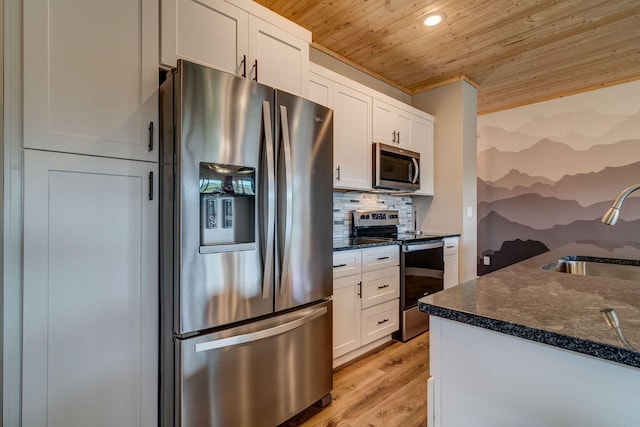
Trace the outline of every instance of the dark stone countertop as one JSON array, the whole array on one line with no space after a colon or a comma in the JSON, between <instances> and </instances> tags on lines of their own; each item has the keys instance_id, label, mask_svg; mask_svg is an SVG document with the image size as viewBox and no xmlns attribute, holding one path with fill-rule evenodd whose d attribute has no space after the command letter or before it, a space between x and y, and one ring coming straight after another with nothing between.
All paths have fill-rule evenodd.
<instances>
[{"instance_id":1,"label":"dark stone countertop","mask_svg":"<svg viewBox=\"0 0 640 427\"><path fill-rule=\"evenodd\" d=\"M335 252L359 249L382 246L393 245L399 245L401 242L391 239L375 239L364 237L350 237L342 239L333 239L333 251Z\"/></svg>"},{"instance_id":2,"label":"dark stone countertop","mask_svg":"<svg viewBox=\"0 0 640 427\"><path fill-rule=\"evenodd\" d=\"M542 268L566 256L586 256L595 260L603 258L622 260L618 263L640 265L640 243L581 241L564 246L480 277L460 285L423 298L419 302L419 309L425 313L581 353L634 367L640 368L640 281L568 274ZM614 309L618 315L623 335L636 350L627 349L618 341L614 332L606 323L600 311L606 308Z\"/></svg>"}]
</instances>

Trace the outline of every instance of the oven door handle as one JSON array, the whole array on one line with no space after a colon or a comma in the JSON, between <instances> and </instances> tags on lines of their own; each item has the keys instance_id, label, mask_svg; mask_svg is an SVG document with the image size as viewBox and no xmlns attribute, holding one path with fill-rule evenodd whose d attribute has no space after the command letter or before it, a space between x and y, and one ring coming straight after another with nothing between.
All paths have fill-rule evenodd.
<instances>
[{"instance_id":1,"label":"oven door handle","mask_svg":"<svg viewBox=\"0 0 640 427\"><path fill-rule=\"evenodd\" d=\"M424 250L440 248L444 247L444 240L439 240L439 241L423 243L411 244L407 244L403 245L403 252L412 252Z\"/></svg>"}]
</instances>

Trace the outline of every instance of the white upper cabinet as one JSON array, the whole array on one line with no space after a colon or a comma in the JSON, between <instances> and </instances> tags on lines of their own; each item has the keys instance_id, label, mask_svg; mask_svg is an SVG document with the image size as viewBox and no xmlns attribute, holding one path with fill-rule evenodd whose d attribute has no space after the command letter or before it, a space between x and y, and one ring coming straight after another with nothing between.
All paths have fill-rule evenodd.
<instances>
[{"instance_id":1,"label":"white upper cabinet","mask_svg":"<svg viewBox=\"0 0 640 427\"><path fill-rule=\"evenodd\" d=\"M313 101L334 109L334 188L355 190L370 191L372 186L372 142L380 142L419 152L421 159L421 188L412 194L433 196L434 188L434 118L429 114L387 96L316 64L311 64L311 69L308 75L309 98Z\"/></svg>"},{"instance_id":2,"label":"white upper cabinet","mask_svg":"<svg viewBox=\"0 0 640 427\"><path fill-rule=\"evenodd\" d=\"M427 195L432 196L434 192L434 122L432 116L413 107L397 102L393 104L376 98L374 94L373 103L373 141L398 146L416 152L420 154L420 188L412 194L419 195Z\"/></svg>"},{"instance_id":3,"label":"white upper cabinet","mask_svg":"<svg viewBox=\"0 0 640 427\"><path fill-rule=\"evenodd\" d=\"M246 76L247 71L246 56L248 52L249 21L247 12L222 0L162 0L161 27L161 64L170 67L175 67L179 58L195 62L231 73Z\"/></svg>"},{"instance_id":4,"label":"white upper cabinet","mask_svg":"<svg viewBox=\"0 0 640 427\"><path fill-rule=\"evenodd\" d=\"M313 65L313 71L308 74L309 99L334 110L334 156L333 160L334 176L334 188L369 191L372 183L372 143L371 134L372 96L354 88L361 89L358 84L323 68Z\"/></svg>"},{"instance_id":5,"label":"white upper cabinet","mask_svg":"<svg viewBox=\"0 0 640 427\"><path fill-rule=\"evenodd\" d=\"M184 59L241 76L306 97L308 84L310 32L298 26L255 3L243 0L235 1L231 4L223 0L162 0L161 47L161 65L168 67L175 67L178 59Z\"/></svg>"},{"instance_id":6,"label":"white upper cabinet","mask_svg":"<svg viewBox=\"0 0 640 427\"><path fill-rule=\"evenodd\" d=\"M65 2L40 0L24 1L24 147L30 148L142 160L157 161L158 59L158 2L151 0L123 0L103 1L93 0Z\"/></svg>"},{"instance_id":7,"label":"white upper cabinet","mask_svg":"<svg viewBox=\"0 0 640 427\"><path fill-rule=\"evenodd\" d=\"M370 190L372 182L372 170L371 115L372 97L342 85L336 83L334 93L334 188Z\"/></svg>"},{"instance_id":8,"label":"white upper cabinet","mask_svg":"<svg viewBox=\"0 0 640 427\"><path fill-rule=\"evenodd\" d=\"M434 196L434 132L433 121L426 118L416 116L412 121L412 133L414 144L414 151L420 152L420 188L414 194Z\"/></svg>"},{"instance_id":9,"label":"white upper cabinet","mask_svg":"<svg viewBox=\"0 0 640 427\"><path fill-rule=\"evenodd\" d=\"M250 16L249 57L253 61L247 64L250 71L249 77L257 81L281 89L291 93L303 96L307 96L307 80L309 68L309 42L296 38L280 28L257 17Z\"/></svg>"},{"instance_id":10,"label":"white upper cabinet","mask_svg":"<svg viewBox=\"0 0 640 427\"><path fill-rule=\"evenodd\" d=\"M324 77L312 72L309 73L308 92L308 99L329 108L333 108L334 102L333 95L335 84L336 83Z\"/></svg>"},{"instance_id":11,"label":"white upper cabinet","mask_svg":"<svg viewBox=\"0 0 640 427\"><path fill-rule=\"evenodd\" d=\"M392 145L397 145L409 149L413 149L412 126L412 117L411 113L392 105L374 98L373 103L373 142L380 142Z\"/></svg>"}]
</instances>

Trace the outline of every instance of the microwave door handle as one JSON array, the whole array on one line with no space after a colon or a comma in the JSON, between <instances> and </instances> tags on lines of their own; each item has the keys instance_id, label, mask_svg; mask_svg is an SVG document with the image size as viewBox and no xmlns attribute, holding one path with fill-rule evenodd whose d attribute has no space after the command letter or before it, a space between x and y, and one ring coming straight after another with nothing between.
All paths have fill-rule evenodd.
<instances>
[{"instance_id":1,"label":"microwave door handle","mask_svg":"<svg viewBox=\"0 0 640 427\"><path fill-rule=\"evenodd\" d=\"M414 176L412 180L412 182L414 185L417 181L419 177L419 165L418 161L414 158L412 158L412 159L414 166L415 171Z\"/></svg>"},{"instance_id":2,"label":"microwave door handle","mask_svg":"<svg viewBox=\"0 0 640 427\"><path fill-rule=\"evenodd\" d=\"M274 152L273 135L271 123L271 110L269 101L263 100L263 121L264 137L263 141L266 160L267 178L267 193L264 195L267 199L267 210L266 233L264 253L263 280L262 291L264 299L269 298L273 276L274 257L275 209L275 169Z\"/></svg>"},{"instance_id":3,"label":"microwave door handle","mask_svg":"<svg viewBox=\"0 0 640 427\"><path fill-rule=\"evenodd\" d=\"M375 145L375 164L373 170L374 186L377 187L381 185L381 179L380 175L381 169L380 165L381 159L381 148L379 142L373 145Z\"/></svg>"},{"instance_id":4,"label":"microwave door handle","mask_svg":"<svg viewBox=\"0 0 640 427\"><path fill-rule=\"evenodd\" d=\"M283 250L282 261L280 273L280 295L285 295L289 287L289 269L291 244L290 239L292 227L292 219L293 191L291 143L290 139L288 123L288 115L286 106L280 104L280 121L284 155L284 159L286 195L285 220L284 241L280 243L284 245Z\"/></svg>"}]
</instances>

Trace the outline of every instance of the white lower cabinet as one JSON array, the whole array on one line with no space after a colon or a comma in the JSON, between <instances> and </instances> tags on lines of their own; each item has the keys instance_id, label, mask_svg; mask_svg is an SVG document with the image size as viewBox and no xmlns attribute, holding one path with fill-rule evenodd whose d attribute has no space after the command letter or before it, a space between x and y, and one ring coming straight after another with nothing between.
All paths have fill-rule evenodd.
<instances>
[{"instance_id":1,"label":"white lower cabinet","mask_svg":"<svg viewBox=\"0 0 640 427\"><path fill-rule=\"evenodd\" d=\"M391 339L391 334L399 329L399 248L395 245L336 252L333 258L334 269L333 322L333 349L334 367L342 364L367 352L383 342Z\"/></svg>"},{"instance_id":2,"label":"white lower cabinet","mask_svg":"<svg viewBox=\"0 0 640 427\"><path fill-rule=\"evenodd\" d=\"M459 285L458 250L459 237L448 237L443 239L444 241L443 257L444 261L444 272L443 287L446 289Z\"/></svg>"},{"instance_id":3,"label":"white lower cabinet","mask_svg":"<svg viewBox=\"0 0 640 427\"><path fill-rule=\"evenodd\" d=\"M157 164L153 163L30 150L24 150L24 235L23 354L22 425L38 427L111 426L157 426L158 336L158 246L157 242L158 204L153 188L157 188Z\"/></svg>"}]
</instances>

